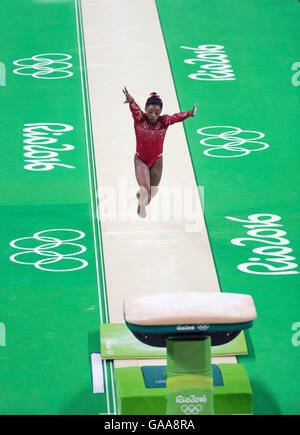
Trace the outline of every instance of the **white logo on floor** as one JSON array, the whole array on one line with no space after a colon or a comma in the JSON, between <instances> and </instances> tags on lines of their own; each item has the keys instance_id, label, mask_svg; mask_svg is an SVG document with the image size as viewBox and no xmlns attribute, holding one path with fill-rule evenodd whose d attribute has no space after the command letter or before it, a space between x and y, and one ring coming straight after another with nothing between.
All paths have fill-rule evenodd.
<instances>
[{"instance_id":1,"label":"white logo on floor","mask_svg":"<svg viewBox=\"0 0 300 435\"><path fill-rule=\"evenodd\" d=\"M199 414L202 410L203 409L202 405L184 405L180 408L183 413L187 415L195 415Z\"/></svg>"},{"instance_id":2,"label":"white logo on floor","mask_svg":"<svg viewBox=\"0 0 300 435\"><path fill-rule=\"evenodd\" d=\"M6 347L6 327L4 323L0 322L0 346L5 347Z\"/></svg>"},{"instance_id":3,"label":"white logo on floor","mask_svg":"<svg viewBox=\"0 0 300 435\"><path fill-rule=\"evenodd\" d=\"M68 70L73 66L71 62L65 62L69 60L73 57L71 55L60 53L47 53L35 55L30 58L26 58L17 60L12 63L19 67L13 70L14 74L22 75L31 76L35 78L42 79L62 79L67 78L73 76L73 72Z\"/></svg>"},{"instance_id":4,"label":"white logo on floor","mask_svg":"<svg viewBox=\"0 0 300 435\"><path fill-rule=\"evenodd\" d=\"M58 158L60 152L73 150L75 147L69 144L58 144L58 136L61 136L67 132L71 131L75 128L67 124L53 123L35 123L31 124L25 124L23 131L24 141L23 139L24 147L24 157L26 157L24 169L32 171L48 171L53 169L58 166L73 169L76 167L65 164L62 164ZM50 147L46 145L51 145Z\"/></svg>"},{"instance_id":5,"label":"white logo on floor","mask_svg":"<svg viewBox=\"0 0 300 435\"><path fill-rule=\"evenodd\" d=\"M291 329L292 331L296 331L292 336L292 345L295 347L299 347L300 345L300 322L294 322Z\"/></svg>"},{"instance_id":6,"label":"white logo on floor","mask_svg":"<svg viewBox=\"0 0 300 435\"><path fill-rule=\"evenodd\" d=\"M2 62L0 62L0 86L6 86L6 65Z\"/></svg>"},{"instance_id":7,"label":"white logo on floor","mask_svg":"<svg viewBox=\"0 0 300 435\"><path fill-rule=\"evenodd\" d=\"M233 221L245 223L244 227L250 229L246 234L251 237L236 238L232 239L231 243L237 246L246 246L246 242L254 242L270 246L260 246L252 250L256 257L249 257L250 262L239 264L237 267L240 271L253 274L262 275L281 275L298 274L298 271L292 270L298 267L298 263L292 262L296 258L289 255L293 250L285 245L291 244L289 240L283 237L287 234L284 230L277 228L284 226L275 222L282 220L280 216L272 214L251 214L246 220L227 216L225 218Z\"/></svg>"},{"instance_id":8,"label":"white logo on floor","mask_svg":"<svg viewBox=\"0 0 300 435\"><path fill-rule=\"evenodd\" d=\"M203 406L199 403L205 403L207 402L207 398L205 394L200 397L193 394L191 396L185 397L181 395L177 396L176 399L176 403L183 403L183 404L180 409L184 414L189 415L196 415L200 413L203 409Z\"/></svg>"},{"instance_id":9,"label":"white logo on floor","mask_svg":"<svg viewBox=\"0 0 300 435\"><path fill-rule=\"evenodd\" d=\"M33 266L38 269L53 272L63 272L79 270L87 266L88 262L83 259L76 257L85 252L87 248L83 245L73 242L81 239L85 237L85 233L81 231L72 229L50 229L37 232L31 237L25 237L16 239L10 242L10 246L21 251L11 256L10 260L16 263ZM47 265L60 262L62 267L58 269L44 267Z\"/></svg>"},{"instance_id":10,"label":"white logo on floor","mask_svg":"<svg viewBox=\"0 0 300 435\"><path fill-rule=\"evenodd\" d=\"M195 80L216 81L222 81L235 80L235 75L224 50L224 46L220 45L206 44L208 45L200 45L196 48L181 46L182 49L192 50L195 54L197 58L187 59L184 61L186 64L190 64L194 65L198 62L205 62L196 73L189 74L188 77Z\"/></svg>"},{"instance_id":11,"label":"white logo on floor","mask_svg":"<svg viewBox=\"0 0 300 435\"><path fill-rule=\"evenodd\" d=\"M292 71L296 71L292 76L291 83L292 81L292 85L296 87L300 85L300 62L294 62L292 65Z\"/></svg>"},{"instance_id":12,"label":"white logo on floor","mask_svg":"<svg viewBox=\"0 0 300 435\"><path fill-rule=\"evenodd\" d=\"M270 146L267 143L259 141L258 139L262 139L265 135L261 132L248 130L243 130L239 127L227 126L208 126L197 130L197 133L207 137L201 140L199 143L209 148L202 153L208 156L220 158L229 158L240 157L248 155L252 152L264 150Z\"/></svg>"}]
</instances>

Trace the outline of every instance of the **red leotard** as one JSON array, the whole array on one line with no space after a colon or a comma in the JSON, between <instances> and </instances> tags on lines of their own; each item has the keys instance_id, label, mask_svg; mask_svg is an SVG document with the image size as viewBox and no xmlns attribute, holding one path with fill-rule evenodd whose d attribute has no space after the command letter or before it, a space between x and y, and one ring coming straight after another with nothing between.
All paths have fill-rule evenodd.
<instances>
[{"instance_id":1,"label":"red leotard","mask_svg":"<svg viewBox=\"0 0 300 435\"><path fill-rule=\"evenodd\" d=\"M154 125L149 124L145 114L134 100L129 105L134 121L134 125L136 136L136 154L150 169L156 161L162 156L164 139L168 127L174 123L183 121L190 116L192 111L177 113L171 116L167 115L159 116L157 123Z\"/></svg>"}]
</instances>

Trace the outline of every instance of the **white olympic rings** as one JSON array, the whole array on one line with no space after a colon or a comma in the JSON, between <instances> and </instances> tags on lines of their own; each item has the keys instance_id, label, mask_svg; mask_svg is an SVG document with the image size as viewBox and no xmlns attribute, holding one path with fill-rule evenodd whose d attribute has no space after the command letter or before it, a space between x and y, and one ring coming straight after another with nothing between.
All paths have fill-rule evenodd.
<instances>
[{"instance_id":1,"label":"white olympic rings","mask_svg":"<svg viewBox=\"0 0 300 435\"><path fill-rule=\"evenodd\" d=\"M226 158L241 157L249 154L253 151L259 151L269 147L268 143L257 141L266 135L260 132L247 130L242 130L241 128L230 126L209 126L197 130L197 133L208 137L201 140L200 143L211 148L203 152L205 155L213 157Z\"/></svg>"},{"instance_id":2,"label":"white olympic rings","mask_svg":"<svg viewBox=\"0 0 300 435\"><path fill-rule=\"evenodd\" d=\"M185 404L180 408L183 413L187 415L195 415L199 414L202 410L203 409L202 405L199 404L195 405L191 404L187 405Z\"/></svg>"},{"instance_id":3,"label":"white olympic rings","mask_svg":"<svg viewBox=\"0 0 300 435\"><path fill-rule=\"evenodd\" d=\"M17 60L13 62L15 66L16 65L20 67L15 69L14 68L13 73L21 75L30 75L33 77L41 79L60 79L69 77L73 75L72 71L67 70L72 67L72 63L66 62L68 60L72 58L72 56L67 54L59 53L46 53L44 54L35 55L31 58L26 58Z\"/></svg>"},{"instance_id":4,"label":"white olympic rings","mask_svg":"<svg viewBox=\"0 0 300 435\"><path fill-rule=\"evenodd\" d=\"M23 251L10 256L10 260L16 263L23 264L32 265L38 269L53 272L62 272L78 270L84 268L88 265L88 262L82 259L74 257L74 255L79 255L86 251L87 248L80 244L70 243L85 237L85 233L81 231L72 229L53 229L51 230L46 230L37 232L31 237L27 237L16 239L10 242L10 246L17 249L21 250ZM62 269L49 269L43 266L58 262L62 260L67 260L81 264L77 267ZM61 240L61 238L45 235L45 233L51 233L54 232L71 232L79 234L78 236ZM20 260L20 257L29 254L35 254L46 257L34 262L30 261L24 261ZM26 240L45 242L44 244L34 247L19 246L17 242L28 241ZM76 247L75 251L70 253L64 254L54 251L54 249L64 246L72 246L71 250Z\"/></svg>"}]
</instances>

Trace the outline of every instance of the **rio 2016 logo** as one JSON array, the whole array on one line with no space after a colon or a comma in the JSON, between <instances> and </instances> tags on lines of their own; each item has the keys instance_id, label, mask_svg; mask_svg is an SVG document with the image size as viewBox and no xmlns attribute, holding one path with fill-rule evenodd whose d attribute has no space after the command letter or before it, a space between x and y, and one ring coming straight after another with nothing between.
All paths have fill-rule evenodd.
<instances>
[{"instance_id":1,"label":"rio 2016 logo","mask_svg":"<svg viewBox=\"0 0 300 435\"><path fill-rule=\"evenodd\" d=\"M182 395L178 395L176 398L176 404L181 404L183 405L179 408L184 414L189 415L196 415L200 414L203 410L203 405L200 404L203 403L207 403L208 400L205 394L200 397L197 396L193 394L187 397L186 397Z\"/></svg>"},{"instance_id":2,"label":"rio 2016 logo","mask_svg":"<svg viewBox=\"0 0 300 435\"><path fill-rule=\"evenodd\" d=\"M253 249L252 251L255 255L249 258L250 262L239 264L237 267L240 271L252 274L261 275L285 275L298 274L298 265L295 261L295 257L291 256L293 249L287 246L291 243L285 236L288 234L282 229L283 225L278 223L281 219L279 215L265 214L257 214L249 215L247 219L243 219L226 216L229 220L243 223L245 228L249 229L247 232L247 237L237 238L232 239L231 243L236 246L247 246L247 243L255 243L264 245Z\"/></svg>"},{"instance_id":3,"label":"rio 2016 logo","mask_svg":"<svg viewBox=\"0 0 300 435\"><path fill-rule=\"evenodd\" d=\"M5 347L6 345L6 327L4 323L0 322L0 345L1 347Z\"/></svg>"},{"instance_id":4,"label":"rio 2016 logo","mask_svg":"<svg viewBox=\"0 0 300 435\"><path fill-rule=\"evenodd\" d=\"M235 75L224 50L224 46L220 45L210 44L205 45L200 45L194 48L193 47L181 46L181 48L194 51L195 58L183 60L187 64L196 65L200 65L200 69L196 72L188 75L188 77L195 80L216 81L222 81L235 80Z\"/></svg>"},{"instance_id":5,"label":"rio 2016 logo","mask_svg":"<svg viewBox=\"0 0 300 435\"><path fill-rule=\"evenodd\" d=\"M24 141L23 139L24 147L23 146L25 161L24 169L32 171L47 171L52 170L57 166L73 169L76 167L61 163L58 157L60 152L63 152L72 150L76 147L70 144L58 144L60 138L67 132L73 131L74 127L66 124L54 123L35 123L31 124L25 124L23 131Z\"/></svg>"},{"instance_id":6,"label":"rio 2016 logo","mask_svg":"<svg viewBox=\"0 0 300 435\"><path fill-rule=\"evenodd\" d=\"M291 330L295 332L294 333L292 336L292 345L295 347L299 347L300 345L300 322L296 322L292 324Z\"/></svg>"},{"instance_id":7,"label":"rio 2016 logo","mask_svg":"<svg viewBox=\"0 0 300 435\"><path fill-rule=\"evenodd\" d=\"M292 80L291 78L292 85L296 87L300 85L300 62L294 62L291 69L293 70L291 71L296 71L292 76Z\"/></svg>"}]
</instances>

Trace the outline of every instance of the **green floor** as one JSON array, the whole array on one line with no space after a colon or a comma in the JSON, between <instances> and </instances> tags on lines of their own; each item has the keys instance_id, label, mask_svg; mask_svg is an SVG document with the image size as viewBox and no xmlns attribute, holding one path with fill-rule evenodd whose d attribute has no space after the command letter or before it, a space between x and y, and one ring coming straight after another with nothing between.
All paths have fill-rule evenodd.
<instances>
[{"instance_id":1,"label":"green floor","mask_svg":"<svg viewBox=\"0 0 300 435\"><path fill-rule=\"evenodd\" d=\"M300 254L299 211L300 160L298 151L299 143L300 88L294 85L292 65L300 59L300 5L297 1L261 0L230 0L223 2L216 0L156 0L179 102L182 110L186 110L195 102L199 103L197 116L184 125L197 184L205 188L205 218L221 291L249 293L253 296L259 317L248 335L249 356L238 358L247 368L254 394L254 414L299 414L300 374L300 347L296 346L295 333L300 311L299 259ZM244 239L233 243L233 239Z\"/></svg>"},{"instance_id":2,"label":"green floor","mask_svg":"<svg viewBox=\"0 0 300 435\"><path fill-rule=\"evenodd\" d=\"M6 7L1 16L2 39L1 44L2 61L6 66L6 86L1 87L2 105L2 155L0 193L1 248L0 268L1 272L0 321L5 327L5 346L0 346L0 414L94 414L115 412L111 389L107 394L92 394L92 384L90 354L100 352L99 325L107 320L104 270L102 266L100 228L97 223L92 135L90 130L89 103L86 91L85 62L82 37L80 5L73 1L58 3L33 3L26 0L14 0ZM104 366L106 382L110 385L111 368L109 363Z\"/></svg>"},{"instance_id":3,"label":"green floor","mask_svg":"<svg viewBox=\"0 0 300 435\"><path fill-rule=\"evenodd\" d=\"M107 394L92 394L90 353L100 352L99 323L108 322L105 277L102 261L101 231L96 218L96 184L80 3L72 0L52 3L12 0L1 13L1 29L0 88L2 103L0 194L1 249L0 256L0 414L85 414L116 413L116 405L111 380L112 368L108 362L104 367ZM254 414L299 414L300 372L300 343L297 332L300 319L299 276L300 238L297 223L299 215L299 93L295 65L300 59L299 37L300 4L295 0L227 0L226 4L217 0L156 0L180 107L186 111L195 102L199 103L197 116L184 125L197 184L204 187L206 224L222 291L250 293L253 297L258 311L258 319L247 336L249 355L239 359L247 369L254 391Z\"/></svg>"}]
</instances>

